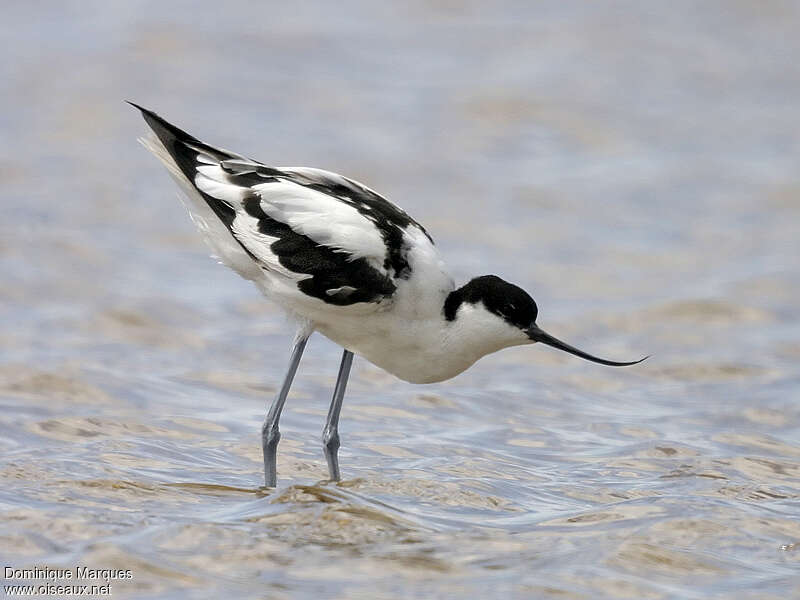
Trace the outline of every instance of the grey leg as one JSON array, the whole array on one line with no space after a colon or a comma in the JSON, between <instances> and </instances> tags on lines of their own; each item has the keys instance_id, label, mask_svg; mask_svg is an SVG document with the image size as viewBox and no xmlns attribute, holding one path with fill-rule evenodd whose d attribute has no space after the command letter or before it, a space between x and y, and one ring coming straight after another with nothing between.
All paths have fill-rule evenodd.
<instances>
[{"instance_id":1,"label":"grey leg","mask_svg":"<svg viewBox=\"0 0 800 600\"><path fill-rule=\"evenodd\" d=\"M277 479L276 462L277 447L280 439L280 434L278 425L282 410L302 355L308 339L308 335L296 339L292 351L288 369L281 388L277 396L270 407L262 428L262 442L265 476L265 486L275 488Z\"/></svg>"},{"instance_id":2,"label":"grey leg","mask_svg":"<svg viewBox=\"0 0 800 600\"><path fill-rule=\"evenodd\" d=\"M345 349L343 353L337 380L322 438L324 451L327 462L331 481L340 481L340 473L338 461L338 451L340 444L340 440L338 432L338 424L343 400L353 358L353 353Z\"/></svg>"}]
</instances>

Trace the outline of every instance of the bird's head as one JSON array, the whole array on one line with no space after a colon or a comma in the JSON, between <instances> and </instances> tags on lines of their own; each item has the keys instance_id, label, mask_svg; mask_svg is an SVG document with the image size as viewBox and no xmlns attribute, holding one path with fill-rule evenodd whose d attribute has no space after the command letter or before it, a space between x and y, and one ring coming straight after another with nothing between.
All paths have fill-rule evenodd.
<instances>
[{"instance_id":1,"label":"bird's head","mask_svg":"<svg viewBox=\"0 0 800 600\"><path fill-rule=\"evenodd\" d=\"M641 362L648 357L629 362L617 362L593 356L562 341L543 331L536 323L539 308L529 294L520 288L494 275L485 275L473 279L460 288L450 293L445 302L444 311L445 318L451 322L461 322L461 329L469 331L472 337L481 342L486 348L484 354L510 346L540 342L590 361L611 366L627 366Z\"/></svg>"}]
</instances>

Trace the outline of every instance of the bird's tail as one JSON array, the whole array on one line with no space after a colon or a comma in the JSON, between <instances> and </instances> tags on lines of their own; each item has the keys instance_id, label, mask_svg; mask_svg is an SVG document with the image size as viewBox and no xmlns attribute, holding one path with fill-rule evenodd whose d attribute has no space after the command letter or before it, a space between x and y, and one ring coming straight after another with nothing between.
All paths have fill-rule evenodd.
<instances>
[{"instance_id":1,"label":"bird's tail","mask_svg":"<svg viewBox=\"0 0 800 600\"><path fill-rule=\"evenodd\" d=\"M238 159L246 160L240 155L208 145L166 121L155 113L133 103L128 103L140 110L145 120L152 130L152 134L145 138L139 138L139 142L161 161L184 193L182 199L193 221L216 257L247 280L260 281L263 277L262 271L235 238L230 230L230 226L235 216L235 210L223 201L202 192L194 183L199 165L220 163L225 160Z\"/></svg>"}]
</instances>

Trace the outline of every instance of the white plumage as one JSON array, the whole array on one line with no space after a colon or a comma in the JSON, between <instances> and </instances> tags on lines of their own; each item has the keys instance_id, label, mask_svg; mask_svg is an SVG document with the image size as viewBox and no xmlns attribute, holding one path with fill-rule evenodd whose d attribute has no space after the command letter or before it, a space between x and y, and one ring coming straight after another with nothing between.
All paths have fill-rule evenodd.
<instances>
[{"instance_id":1,"label":"white plumage","mask_svg":"<svg viewBox=\"0 0 800 600\"><path fill-rule=\"evenodd\" d=\"M454 377L486 354L511 346L541 342L593 361L616 366L625 364L594 357L543 332L535 323L538 310L532 298L521 289L494 276L478 276L457 290L428 232L401 209L362 184L334 173L306 167L276 168L206 144L174 126L152 112L137 106L156 135L142 143L160 159L185 193L187 210L220 261L251 281L298 322L298 334L286 378L265 422L263 437L266 481L274 486L278 420L308 335L317 330L345 349L324 438L331 478L338 479L338 419L353 352L400 378L413 383L430 383Z\"/></svg>"}]
</instances>

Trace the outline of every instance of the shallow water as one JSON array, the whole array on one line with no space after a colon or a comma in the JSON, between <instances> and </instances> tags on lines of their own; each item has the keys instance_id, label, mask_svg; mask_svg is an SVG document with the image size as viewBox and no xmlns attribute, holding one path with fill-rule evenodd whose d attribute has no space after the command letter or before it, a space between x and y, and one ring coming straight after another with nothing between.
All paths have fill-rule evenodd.
<instances>
[{"instance_id":1,"label":"shallow water","mask_svg":"<svg viewBox=\"0 0 800 600\"><path fill-rule=\"evenodd\" d=\"M112 581L112 597L407 598L430 597L642 598L790 598L800 595L800 308L800 135L798 5L788 2L639 3L469 6L441 3L268 6L139 2L85 3L5 6L1 68L0 159L0 553L6 567L130 568L132 580ZM255 289L209 259L162 168L134 141L146 128L125 97L153 108L205 140L278 164L309 164L349 174L385 193L428 227L459 280L490 271L529 288L539 304L541 326L590 351L620 360L653 354L645 364L615 371L542 348L514 348L484 359L466 373L444 384L412 387L357 359L342 416L342 483L328 483L319 438L338 366L339 349L319 336L313 337L283 416L277 490L261 490L259 423L284 369L293 329Z\"/></svg>"}]
</instances>

